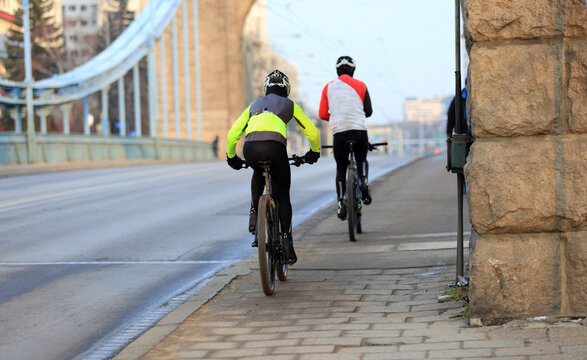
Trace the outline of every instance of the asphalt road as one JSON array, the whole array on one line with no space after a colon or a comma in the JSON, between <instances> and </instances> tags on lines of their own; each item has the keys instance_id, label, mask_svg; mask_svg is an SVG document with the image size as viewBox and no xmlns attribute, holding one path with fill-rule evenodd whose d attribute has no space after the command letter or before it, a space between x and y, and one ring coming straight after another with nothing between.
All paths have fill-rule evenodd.
<instances>
[{"instance_id":1,"label":"asphalt road","mask_svg":"<svg viewBox=\"0 0 587 360\"><path fill-rule=\"evenodd\" d=\"M233 171L223 162L157 165L73 171L4 178L0 179L0 323L0 359L58 359L83 358L92 354L92 350L130 324L136 324L136 336L173 309L168 305L181 301L222 269L253 254L255 249L250 248L251 236L247 233L250 180L250 170ZM334 161L325 157L316 165L293 168L292 193L295 225L307 219L312 213L334 201ZM370 155L371 179L384 173L406 159ZM119 347L131 339L122 339Z\"/></svg>"}]
</instances>

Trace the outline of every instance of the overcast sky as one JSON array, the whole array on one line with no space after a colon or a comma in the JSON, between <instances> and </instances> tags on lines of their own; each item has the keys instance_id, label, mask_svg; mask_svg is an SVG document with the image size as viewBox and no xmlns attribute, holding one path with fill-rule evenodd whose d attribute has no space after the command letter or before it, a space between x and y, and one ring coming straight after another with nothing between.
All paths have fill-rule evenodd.
<instances>
[{"instance_id":1,"label":"overcast sky","mask_svg":"<svg viewBox=\"0 0 587 360\"><path fill-rule=\"evenodd\" d=\"M406 97L421 97L425 98L453 96L455 87L454 0L421 0L417 1L393 0L267 0L268 30L273 48L298 67L301 96L313 110L317 111L323 86L336 77L335 62L340 55L349 55L355 59L357 66L354 77L365 82L369 90L374 106L374 113L370 123L386 123L404 120L403 103Z\"/></svg>"}]
</instances>

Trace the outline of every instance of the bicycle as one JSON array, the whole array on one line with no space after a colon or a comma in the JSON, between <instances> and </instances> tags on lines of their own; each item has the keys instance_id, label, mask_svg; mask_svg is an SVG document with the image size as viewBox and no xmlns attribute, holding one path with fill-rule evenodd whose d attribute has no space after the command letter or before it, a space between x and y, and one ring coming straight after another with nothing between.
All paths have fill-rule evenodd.
<instances>
[{"instance_id":1,"label":"bicycle","mask_svg":"<svg viewBox=\"0 0 587 360\"><path fill-rule=\"evenodd\" d=\"M276 200L272 195L270 169L271 165L271 161L259 161L258 165L263 168L263 175L265 179L265 192L260 198L258 203L257 218L257 225L255 233L255 237L258 249L260 276L263 290L266 295L272 295L275 290L275 274L280 281L286 281L288 272L288 266L279 236L279 227L278 204ZM298 167L305 162L305 158L294 155L289 160L291 165Z\"/></svg>"},{"instance_id":2,"label":"bicycle","mask_svg":"<svg viewBox=\"0 0 587 360\"><path fill-rule=\"evenodd\" d=\"M363 200L359 185L358 171L357 170L355 157L353 148L357 142L353 140L349 140L344 143L349 147L349 160L347 171L346 191L345 195L346 201L347 219L349 236L349 240L353 242L357 240L356 236L363 232L362 225L362 208ZM378 146L387 146L388 142L382 142L378 143L370 143L367 150L371 151L375 150ZM321 148L332 148L332 145L325 145Z\"/></svg>"}]
</instances>

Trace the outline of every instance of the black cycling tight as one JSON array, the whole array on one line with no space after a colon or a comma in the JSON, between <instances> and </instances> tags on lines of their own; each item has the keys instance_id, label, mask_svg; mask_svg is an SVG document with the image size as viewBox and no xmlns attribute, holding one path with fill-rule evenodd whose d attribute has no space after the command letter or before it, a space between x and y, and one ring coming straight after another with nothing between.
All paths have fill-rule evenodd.
<instances>
[{"instance_id":1,"label":"black cycling tight","mask_svg":"<svg viewBox=\"0 0 587 360\"><path fill-rule=\"evenodd\" d=\"M344 196L346 189L346 173L348 165L349 149L347 145L345 145L346 141L351 140L357 141L354 148L355 157L359 178L368 177L368 163L366 159L368 150L368 136L366 130L351 130L339 133L333 135L333 150L337 166L336 181L336 187L338 198L339 200Z\"/></svg>"},{"instance_id":2,"label":"black cycling tight","mask_svg":"<svg viewBox=\"0 0 587 360\"><path fill-rule=\"evenodd\" d=\"M277 200L279 209L279 218L282 232L290 232L291 228L292 208L290 200L291 172L286 148L284 144L273 141L251 141L245 143L243 150L244 156L248 165L254 169L251 186L252 207L257 210L258 201L263 193L265 182L263 175L263 168L257 166L257 162L270 160L272 162L271 169L271 185L273 192L273 196Z\"/></svg>"}]
</instances>

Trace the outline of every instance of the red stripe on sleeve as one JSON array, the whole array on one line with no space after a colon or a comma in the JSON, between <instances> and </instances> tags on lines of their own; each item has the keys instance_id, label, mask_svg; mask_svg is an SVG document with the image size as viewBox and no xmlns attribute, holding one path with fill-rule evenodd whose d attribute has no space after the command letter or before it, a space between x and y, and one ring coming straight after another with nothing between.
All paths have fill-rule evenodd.
<instances>
[{"instance_id":1,"label":"red stripe on sleeve","mask_svg":"<svg viewBox=\"0 0 587 360\"><path fill-rule=\"evenodd\" d=\"M330 117L328 100L327 91L329 83L323 88L322 95L319 108L319 115L320 119L327 121L328 121Z\"/></svg>"}]
</instances>

